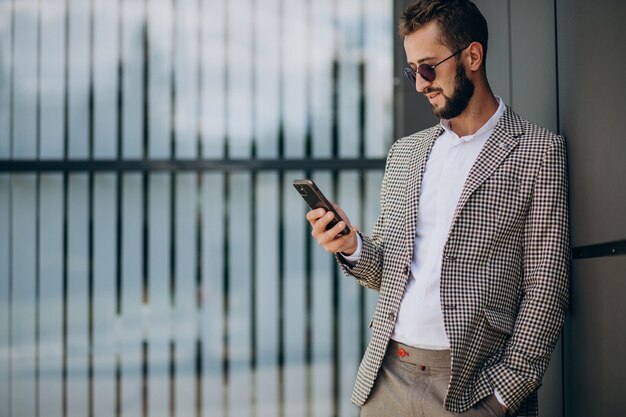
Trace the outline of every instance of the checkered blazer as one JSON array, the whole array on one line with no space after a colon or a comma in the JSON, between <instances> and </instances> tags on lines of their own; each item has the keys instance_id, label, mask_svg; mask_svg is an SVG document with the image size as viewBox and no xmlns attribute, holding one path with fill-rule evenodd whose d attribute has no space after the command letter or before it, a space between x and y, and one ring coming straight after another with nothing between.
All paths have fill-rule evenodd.
<instances>
[{"instance_id":1,"label":"checkered blazer","mask_svg":"<svg viewBox=\"0 0 626 417\"><path fill-rule=\"evenodd\" d=\"M536 393L560 333L568 303L569 248L566 151L564 139L523 119L507 107L470 171L456 209L443 251L440 299L451 352L451 377L444 405L449 411L462 412L497 389L514 416L534 416L538 414ZM371 339L360 365L352 399L357 406L365 403L374 383L392 333L409 274L414 244L421 182L429 152L443 129L439 125L396 141L389 152L381 192L381 212L370 237L363 235L362 256L352 269L340 261L341 268L364 286L379 291L377 307L371 322Z\"/></svg>"}]
</instances>

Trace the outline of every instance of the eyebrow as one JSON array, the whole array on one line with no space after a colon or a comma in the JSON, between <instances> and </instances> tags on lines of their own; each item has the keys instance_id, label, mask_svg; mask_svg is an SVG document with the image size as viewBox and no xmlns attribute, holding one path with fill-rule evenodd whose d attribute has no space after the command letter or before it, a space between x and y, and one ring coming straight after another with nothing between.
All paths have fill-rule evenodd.
<instances>
[{"instance_id":1,"label":"eyebrow","mask_svg":"<svg viewBox=\"0 0 626 417\"><path fill-rule=\"evenodd\" d=\"M424 62L429 60L433 60L436 58L434 57L424 57L426 58L422 58L417 61L418 63L419 64L424 63Z\"/></svg>"},{"instance_id":2,"label":"eyebrow","mask_svg":"<svg viewBox=\"0 0 626 417\"><path fill-rule=\"evenodd\" d=\"M435 57L426 57L419 59L416 66L430 60L435 60ZM408 61L407 60L407 64L410 65L415 65L415 63Z\"/></svg>"}]
</instances>

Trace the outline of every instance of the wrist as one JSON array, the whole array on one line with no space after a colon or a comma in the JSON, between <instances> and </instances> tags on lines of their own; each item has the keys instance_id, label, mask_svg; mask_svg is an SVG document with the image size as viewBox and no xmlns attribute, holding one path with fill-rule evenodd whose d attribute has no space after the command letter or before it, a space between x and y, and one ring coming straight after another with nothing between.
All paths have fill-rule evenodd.
<instances>
[{"instance_id":1,"label":"wrist","mask_svg":"<svg viewBox=\"0 0 626 417\"><path fill-rule=\"evenodd\" d=\"M352 256L357 252L358 246L358 239L356 235L356 231L354 229L350 234L352 238L350 244L348 248L346 248L339 253L344 256Z\"/></svg>"}]
</instances>

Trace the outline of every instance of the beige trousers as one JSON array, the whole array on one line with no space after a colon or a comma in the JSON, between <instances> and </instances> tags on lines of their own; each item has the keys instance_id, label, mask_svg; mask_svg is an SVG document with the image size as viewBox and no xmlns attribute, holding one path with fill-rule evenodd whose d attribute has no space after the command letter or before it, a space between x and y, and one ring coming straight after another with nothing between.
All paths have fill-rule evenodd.
<instances>
[{"instance_id":1,"label":"beige trousers","mask_svg":"<svg viewBox=\"0 0 626 417\"><path fill-rule=\"evenodd\" d=\"M465 412L461 413L454 413L445 409L443 405L450 378L450 350L441 351L420 349L404 345L392 340L389 344L386 355L371 393L367 401L361 408L360 417L504 417L505 415L497 400L493 394L484 399Z\"/></svg>"}]
</instances>

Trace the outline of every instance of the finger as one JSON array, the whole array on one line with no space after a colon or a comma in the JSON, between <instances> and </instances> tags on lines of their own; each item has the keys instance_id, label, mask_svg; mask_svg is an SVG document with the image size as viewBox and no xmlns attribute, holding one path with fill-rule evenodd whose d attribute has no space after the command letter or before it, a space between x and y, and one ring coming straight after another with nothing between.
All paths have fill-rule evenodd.
<instances>
[{"instance_id":1,"label":"finger","mask_svg":"<svg viewBox=\"0 0 626 417\"><path fill-rule=\"evenodd\" d=\"M351 241L352 237L349 235L343 235L337 237L333 240L327 243L324 247L328 252L333 253L343 252L351 246Z\"/></svg>"},{"instance_id":2,"label":"finger","mask_svg":"<svg viewBox=\"0 0 626 417\"><path fill-rule=\"evenodd\" d=\"M327 243L332 241L338 238L339 233L340 233L344 230L345 226L345 222L341 221L331 228L327 230L321 234L319 240L321 239L324 243Z\"/></svg>"},{"instance_id":3,"label":"finger","mask_svg":"<svg viewBox=\"0 0 626 417\"><path fill-rule=\"evenodd\" d=\"M306 219L310 222L314 222L325 214L327 212L322 208L317 208L319 209L310 210L310 211L306 213Z\"/></svg>"},{"instance_id":4,"label":"finger","mask_svg":"<svg viewBox=\"0 0 626 417\"><path fill-rule=\"evenodd\" d=\"M350 222L348 217L344 211L340 207L333 203L333 206L336 211L339 215L348 225L350 228Z\"/></svg>"},{"instance_id":5,"label":"finger","mask_svg":"<svg viewBox=\"0 0 626 417\"><path fill-rule=\"evenodd\" d=\"M325 233L327 225L331 222L334 217L334 213L330 212L326 212L324 216L320 217L315 223L313 226L312 234L315 238Z\"/></svg>"}]
</instances>

